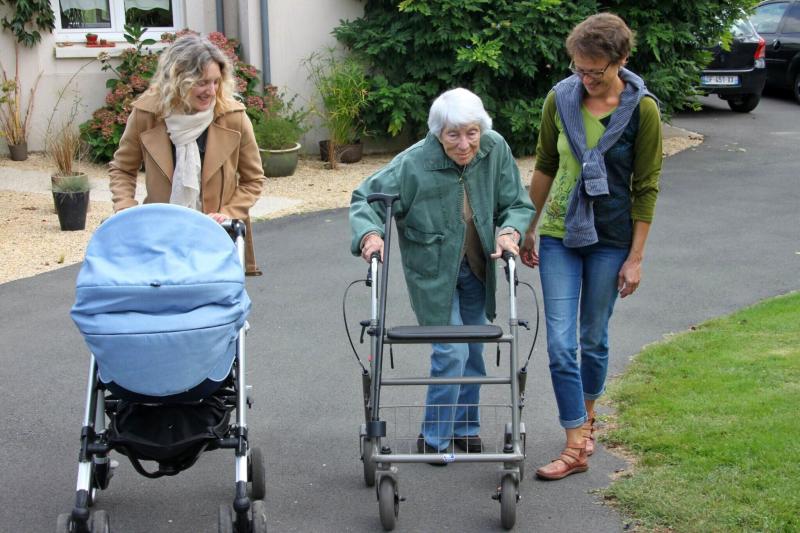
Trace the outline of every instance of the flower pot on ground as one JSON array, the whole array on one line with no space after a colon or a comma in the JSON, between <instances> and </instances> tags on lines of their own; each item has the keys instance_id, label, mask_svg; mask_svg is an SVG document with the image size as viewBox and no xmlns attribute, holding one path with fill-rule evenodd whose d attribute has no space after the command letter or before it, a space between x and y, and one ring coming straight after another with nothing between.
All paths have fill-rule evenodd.
<instances>
[{"instance_id":1,"label":"flower pot on ground","mask_svg":"<svg viewBox=\"0 0 800 533\"><path fill-rule=\"evenodd\" d=\"M357 162L361 160L363 156L363 146L359 139L354 142L346 144L335 145L335 160L342 163L348 164ZM331 157L330 152L330 140L319 141L320 157L322 161L330 161Z\"/></svg>"},{"instance_id":2,"label":"flower pot on ground","mask_svg":"<svg viewBox=\"0 0 800 533\"><path fill-rule=\"evenodd\" d=\"M362 115L367 103L368 90L369 84L364 66L352 55L341 57L334 50L330 49L325 52L312 54L305 62L310 78L318 92L321 102L320 116L323 124L329 131L328 147L326 160L330 162L331 168L335 168L337 162L355 162L361 159L361 152L359 139L366 133Z\"/></svg>"},{"instance_id":3,"label":"flower pot on ground","mask_svg":"<svg viewBox=\"0 0 800 533\"><path fill-rule=\"evenodd\" d=\"M90 194L88 177L84 174L77 176L61 176L53 186L52 192L61 230L66 231L85 230Z\"/></svg>"},{"instance_id":4,"label":"flower pot on ground","mask_svg":"<svg viewBox=\"0 0 800 533\"><path fill-rule=\"evenodd\" d=\"M294 174L298 161L298 154L301 147L299 140L307 129L305 122L308 112L301 109L294 109L293 104L296 97L286 101L283 95L278 95L275 88L270 86L264 99L265 106L263 115L258 118L254 125L254 134L260 150L264 174L268 177L282 177Z\"/></svg>"},{"instance_id":5,"label":"flower pot on ground","mask_svg":"<svg viewBox=\"0 0 800 533\"><path fill-rule=\"evenodd\" d=\"M10 159L13 161L25 161L28 157L27 142L24 141L17 144L9 144L8 147L10 155Z\"/></svg>"}]
</instances>

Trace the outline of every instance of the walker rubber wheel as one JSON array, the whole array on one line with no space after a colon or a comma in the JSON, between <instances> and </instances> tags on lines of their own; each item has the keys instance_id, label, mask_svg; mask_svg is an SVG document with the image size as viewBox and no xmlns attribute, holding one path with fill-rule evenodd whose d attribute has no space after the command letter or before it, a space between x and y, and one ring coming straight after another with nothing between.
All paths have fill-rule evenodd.
<instances>
[{"instance_id":1,"label":"walker rubber wheel","mask_svg":"<svg viewBox=\"0 0 800 533\"><path fill-rule=\"evenodd\" d=\"M248 459L248 475L250 482L250 495L253 500L263 500L266 496L266 469L263 454L258 446L250 449L250 455Z\"/></svg>"},{"instance_id":2,"label":"walker rubber wheel","mask_svg":"<svg viewBox=\"0 0 800 533\"><path fill-rule=\"evenodd\" d=\"M506 475L502 478L500 490L501 518L501 524L504 529L509 530L514 527L516 520L517 490L517 484L512 475Z\"/></svg>"},{"instance_id":3,"label":"walker rubber wheel","mask_svg":"<svg viewBox=\"0 0 800 533\"><path fill-rule=\"evenodd\" d=\"M394 479L388 476L381 477L378 489L379 511L381 523L385 531L390 531L394 530L399 511L399 500Z\"/></svg>"},{"instance_id":4,"label":"walker rubber wheel","mask_svg":"<svg viewBox=\"0 0 800 533\"><path fill-rule=\"evenodd\" d=\"M218 521L218 533L234 533L234 515L232 507L230 504L223 504L219 506Z\"/></svg>"},{"instance_id":5,"label":"walker rubber wheel","mask_svg":"<svg viewBox=\"0 0 800 533\"><path fill-rule=\"evenodd\" d=\"M110 533L110 527L109 518L107 512L102 510L98 510L93 513L90 519L90 533Z\"/></svg>"},{"instance_id":6,"label":"walker rubber wheel","mask_svg":"<svg viewBox=\"0 0 800 533\"><path fill-rule=\"evenodd\" d=\"M252 516L251 529L251 533L267 533L267 518L266 505L263 500L254 500L251 505L251 512Z\"/></svg>"},{"instance_id":7,"label":"walker rubber wheel","mask_svg":"<svg viewBox=\"0 0 800 533\"><path fill-rule=\"evenodd\" d=\"M362 436L362 457L364 481L367 487L373 487L375 484L376 464L373 456L374 454L375 442L371 439Z\"/></svg>"}]
</instances>

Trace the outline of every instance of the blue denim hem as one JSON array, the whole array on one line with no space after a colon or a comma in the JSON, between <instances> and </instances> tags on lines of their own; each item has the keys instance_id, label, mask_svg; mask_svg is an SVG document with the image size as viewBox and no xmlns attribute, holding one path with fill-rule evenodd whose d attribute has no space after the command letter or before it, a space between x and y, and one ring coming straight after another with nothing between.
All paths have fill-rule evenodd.
<instances>
[{"instance_id":1,"label":"blue denim hem","mask_svg":"<svg viewBox=\"0 0 800 533\"><path fill-rule=\"evenodd\" d=\"M559 419L560 426L565 429L573 429L578 428L584 424L588 420L588 416L585 415L580 418L576 420L566 421Z\"/></svg>"},{"instance_id":2,"label":"blue denim hem","mask_svg":"<svg viewBox=\"0 0 800 533\"><path fill-rule=\"evenodd\" d=\"M603 387L603 388L600 392L595 394L591 394L584 392L583 396L585 400L596 400L602 396L605 392L605 387Z\"/></svg>"}]
</instances>

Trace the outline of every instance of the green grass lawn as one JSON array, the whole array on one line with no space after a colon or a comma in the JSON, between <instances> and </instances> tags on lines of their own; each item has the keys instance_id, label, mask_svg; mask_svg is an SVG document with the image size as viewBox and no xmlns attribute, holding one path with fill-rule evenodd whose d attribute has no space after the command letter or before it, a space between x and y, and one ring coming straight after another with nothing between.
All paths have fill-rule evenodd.
<instances>
[{"instance_id":1,"label":"green grass lawn","mask_svg":"<svg viewBox=\"0 0 800 533\"><path fill-rule=\"evenodd\" d=\"M637 456L633 474L616 481L605 493L644 529L671 529L679 532L800 531L800 293L794 293L757 304L728 317L713 320L647 348L633 361L625 375L611 386L609 397L618 412L612 428L604 439L608 444L622 446Z\"/></svg>"}]
</instances>

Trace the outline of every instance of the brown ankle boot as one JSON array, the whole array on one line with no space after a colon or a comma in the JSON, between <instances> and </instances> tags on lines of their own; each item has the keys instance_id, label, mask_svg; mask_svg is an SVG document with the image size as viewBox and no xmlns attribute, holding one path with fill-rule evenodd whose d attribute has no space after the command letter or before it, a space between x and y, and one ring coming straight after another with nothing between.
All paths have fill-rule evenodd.
<instances>
[{"instance_id":1,"label":"brown ankle boot","mask_svg":"<svg viewBox=\"0 0 800 533\"><path fill-rule=\"evenodd\" d=\"M585 440L586 450L586 455L589 456L593 455L595 444L595 438L594 434L595 428L594 429L595 418L593 417L589 419L581 426L582 434Z\"/></svg>"},{"instance_id":2,"label":"brown ankle boot","mask_svg":"<svg viewBox=\"0 0 800 533\"><path fill-rule=\"evenodd\" d=\"M536 471L537 477L546 480L558 480L574 473L585 472L588 468L588 458L586 452L585 441L583 446L567 445L559 457Z\"/></svg>"}]
</instances>

